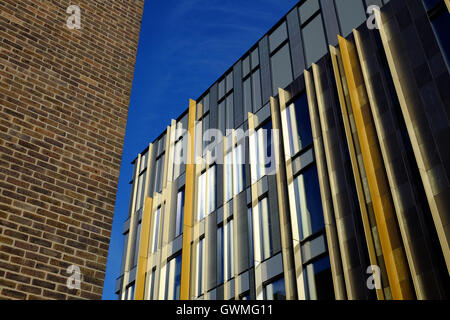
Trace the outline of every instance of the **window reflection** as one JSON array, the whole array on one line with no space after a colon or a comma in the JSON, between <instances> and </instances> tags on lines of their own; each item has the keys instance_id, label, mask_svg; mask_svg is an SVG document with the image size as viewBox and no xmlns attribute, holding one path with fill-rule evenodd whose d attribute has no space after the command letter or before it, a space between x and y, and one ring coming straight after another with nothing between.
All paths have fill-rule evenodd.
<instances>
[{"instance_id":1,"label":"window reflection","mask_svg":"<svg viewBox=\"0 0 450 320\"><path fill-rule=\"evenodd\" d=\"M324 227L324 221L322 209L321 195L318 180L317 170L315 166L308 169L298 176L294 181L294 189L297 214L297 220L300 240L305 238L323 229Z\"/></svg>"},{"instance_id":2,"label":"window reflection","mask_svg":"<svg viewBox=\"0 0 450 320\"><path fill-rule=\"evenodd\" d=\"M304 266L304 270L303 274L305 286L306 298L308 300L334 300L334 291L333 287L331 270L330 261L328 256L327 256L313 263L308 264Z\"/></svg>"},{"instance_id":3,"label":"window reflection","mask_svg":"<svg viewBox=\"0 0 450 320\"><path fill-rule=\"evenodd\" d=\"M270 283L265 286L263 292L264 296L264 300L286 300L285 285L284 277Z\"/></svg>"}]
</instances>

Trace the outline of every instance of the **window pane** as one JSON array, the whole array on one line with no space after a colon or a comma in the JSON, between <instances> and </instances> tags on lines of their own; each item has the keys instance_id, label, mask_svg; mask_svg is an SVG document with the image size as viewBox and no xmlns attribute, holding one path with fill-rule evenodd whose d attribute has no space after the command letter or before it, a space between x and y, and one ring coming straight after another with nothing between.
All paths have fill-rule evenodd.
<instances>
[{"instance_id":1,"label":"window pane","mask_svg":"<svg viewBox=\"0 0 450 320\"><path fill-rule=\"evenodd\" d=\"M209 198L208 205L208 209L207 214L209 214L215 210L216 204L216 184L215 186L216 180L216 171L215 166L213 166L209 168L208 173L208 200Z\"/></svg>"},{"instance_id":2,"label":"window pane","mask_svg":"<svg viewBox=\"0 0 450 320\"><path fill-rule=\"evenodd\" d=\"M250 77L243 82L243 87L244 93L243 91L244 99L244 108L245 112L244 116L247 116L249 112L253 112L252 109L252 88L251 77Z\"/></svg>"},{"instance_id":3,"label":"window pane","mask_svg":"<svg viewBox=\"0 0 450 320\"><path fill-rule=\"evenodd\" d=\"M135 237L134 250L133 255L132 266L136 266L138 262L139 252L140 241L141 227L141 223L138 223Z\"/></svg>"},{"instance_id":4,"label":"window pane","mask_svg":"<svg viewBox=\"0 0 450 320\"><path fill-rule=\"evenodd\" d=\"M260 49L256 48L252 51L251 55L251 59L252 69L254 69L259 66L259 50Z\"/></svg>"},{"instance_id":5,"label":"window pane","mask_svg":"<svg viewBox=\"0 0 450 320\"><path fill-rule=\"evenodd\" d=\"M275 50L283 41L287 39L288 36L287 31L287 27L286 22L283 22L276 30L269 35L269 39L270 49L271 52Z\"/></svg>"},{"instance_id":6,"label":"window pane","mask_svg":"<svg viewBox=\"0 0 450 320\"><path fill-rule=\"evenodd\" d=\"M223 242L223 228L221 225L217 230L217 283L218 285L223 283L224 279L223 280L224 272L224 263Z\"/></svg>"},{"instance_id":7,"label":"window pane","mask_svg":"<svg viewBox=\"0 0 450 320\"><path fill-rule=\"evenodd\" d=\"M234 245L233 236L233 220L230 220L225 226L225 241L224 239L225 247L225 254L224 256L226 261L225 266L225 281L227 281L233 277L234 277L234 250L233 243Z\"/></svg>"},{"instance_id":8,"label":"window pane","mask_svg":"<svg viewBox=\"0 0 450 320\"><path fill-rule=\"evenodd\" d=\"M222 79L219 83L219 97L217 98L221 99L225 94L225 79Z\"/></svg>"},{"instance_id":9,"label":"window pane","mask_svg":"<svg viewBox=\"0 0 450 320\"><path fill-rule=\"evenodd\" d=\"M233 72L231 72L227 75L226 80L226 91L228 92L233 89Z\"/></svg>"},{"instance_id":10,"label":"window pane","mask_svg":"<svg viewBox=\"0 0 450 320\"><path fill-rule=\"evenodd\" d=\"M233 101L234 97L232 92L226 99L226 129L230 129L234 128L234 105Z\"/></svg>"},{"instance_id":11,"label":"window pane","mask_svg":"<svg viewBox=\"0 0 450 320\"><path fill-rule=\"evenodd\" d=\"M197 253L197 295L198 297L202 295L203 293L203 257L204 239L202 239L198 242Z\"/></svg>"},{"instance_id":12,"label":"window pane","mask_svg":"<svg viewBox=\"0 0 450 320\"><path fill-rule=\"evenodd\" d=\"M151 276L149 280L149 292L148 297L149 295L149 300L153 300L154 298L154 294L155 276L155 270L152 270Z\"/></svg>"},{"instance_id":13,"label":"window pane","mask_svg":"<svg viewBox=\"0 0 450 320\"><path fill-rule=\"evenodd\" d=\"M353 28L355 28L362 24L366 19L366 15L364 6L361 0L339 0L335 2L337 11L342 31L344 37L351 33Z\"/></svg>"},{"instance_id":14,"label":"window pane","mask_svg":"<svg viewBox=\"0 0 450 320\"><path fill-rule=\"evenodd\" d=\"M297 129L300 147L300 150L312 144L313 142L312 131L309 112L308 102L306 94L305 94L295 101L295 110Z\"/></svg>"},{"instance_id":15,"label":"window pane","mask_svg":"<svg viewBox=\"0 0 450 320\"><path fill-rule=\"evenodd\" d=\"M295 179L294 183L295 197L297 208L297 214L299 233L300 238L303 239L323 229L324 227L324 221L322 209L321 197L316 167L311 167Z\"/></svg>"},{"instance_id":16,"label":"window pane","mask_svg":"<svg viewBox=\"0 0 450 320\"><path fill-rule=\"evenodd\" d=\"M317 16L302 29L304 45L307 67L309 67L327 53L327 47L323 25L322 20L322 16L321 14Z\"/></svg>"},{"instance_id":17,"label":"window pane","mask_svg":"<svg viewBox=\"0 0 450 320\"><path fill-rule=\"evenodd\" d=\"M124 273L126 258L128 243L129 237L129 233L128 231L125 235L123 251L122 260L121 270L121 274L123 274Z\"/></svg>"},{"instance_id":18,"label":"window pane","mask_svg":"<svg viewBox=\"0 0 450 320\"><path fill-rule=\"evenodd\" d=\"M203 108L204 113L208 111L209 111L210 104L209 93L204 97L203 102L203 107L204 109Z\"/></svg>"},{"instance_id":19,"label":"window pane","mask_svg":"<svg viewBox=\"0 0 450 320\"><path fill-rule=\"evenodd\" d=\"M158 241L159 229L160 219L160 215L161 207L160 209L159 207L155 213L153 224L153 232L152 249L152 253L154 253L157 251Z\"/></svg>"},{"instance_id":20,"label":"window pane","mask_svg":"<svg viewBox=\"0 0 450 320\"><path fill-rule=\"evenodd\" d=\"M241 76L246 77L250 72L250 56L248 56L243 60L242 65L243 75Z\"/></svg>"},{"instance_id":21,"label":"window pane","mask_svg":"<svg viewBox=\"0 0 450 320\"><path fill-rule=\"evenodd\" d=\"M219 128L218 129L223 133L221 134L225 135L226 131L225 132L226 122L226 115L225 104L225 100L221 102L218 107L218 124Z\"/></svg>"},{"instance_id":22,"label":"window pane","mask_svg":"<svg viewBox=\"0 0 450 320\"><path fill-rule=\"evenodd\" d=\"M274 96L278 95L278 87L283 89L292 82L293 78L292 71L290 54L289 49L289 45L285 44L276 54L272 56L271 61L272 80L273 90L273 94Z\"/></svg>"},{"instance_id":23,"label":"window pane","mask_svg":"<svg viewBox=\"0 0 450 320\"><path fill-rule=\"evenodd\" d=\"M224 201L227 202L232 198L232 189L233 185L232 174L232 151L228 152L230 153L227 153L224 160L225 160L224 171L225 169L225 178L224 176L225 188L224 187L225 194Z\"/></svg>"},{"instance_id":24,"label":"window pane","mask_svg":"<svg viewBox=\"0 0 450 320\"><path fill-rule=\"evenodd\" d=\"M175 237L179 236L183 231L184 208L185 196L185 189L183 189L178 192L177 199L177 203L176 222L176 226Z\"/></svg>"},{"instance_id":25,"label":"window pane","mask_svg":"<svg viewBox=\"0 0 450 320\"><path fill-rule=\"evenodd\" d=\"M252 267L254 264L254 255L253 236L253 225L252 208L248 208L247 211L248 234L249 248L249 267Z\"/></svg>"},{"instance_id":26,"label":"window pane","mask_svg":"<svg viewBox=\"0 0 450 320\"><path fill-rule=\"evenodd\" d=\"M286 300L284 277L283 277L265 286L264 291L264 296L265 300Z\"/></svg>"},{"instance_id":27,"label":"window pane","mask_svg":"<svg viewBox=\"0 0 450 320\"><path fill-rule=\"evenodd\" d=\"M168 270L167 281L166 300L179 300L180 295L181 273L181 253L168 262Z\"/></svg>"},{"instance_id":28,"label":"window pane","mask_svg":"<svg viewBox=\"0 0 450 320\"><path fill-rule=\"evenodd\" d=\"M260 175L269 175L274 173L275 165L272 161L273 156L272 143L272 123L270 120L265 124L264 124L260 130L262 134L262 138L263 144L261 150L262 154L261 158L263 162L263 169Z\"/></svg>"},{"instance_id":29,"label":"window pane","mask_svg":"<svg viewBox=\"0 0 450 320\"><path fill-rule=\"evenodd\" d=\"M269 258L272 254L272 247L271 226L271 222L267 198L264 198L260 203L261 226L262 234L262 246L263 250L262 251L263 255L262 256L264 260Z\"/></svg>"},{"instance_id":30,"label":"window pane","mask_svg":"<svg viewBox=\"0 0 450 320\"><path fill-rule=\"evenodd\" d=\"M252 82L253 102L253 112L255 113L260 109L262 104L261 85L260 74L260 70L258 70L253 73L252 78Z\"/></svg>"},{"instance_id":31,"label":"window pane","mask_svg":"<svg viewBox=\"0 0 450 320\"><path fill-rule=\"evenodd\" d=\"M244 176L243 174L245 170L244 165L244 161L243 146L242 144L238 144L234 149L234 153L233 178L234 181L233 186L233 195L235 196L239 194L239 193L243 191L244 183Z\"/></svg>"},{"instance_id":32,"label":"window pane","mask_svg":"<svg viewBox=\"0 0 450 320\"><path fill-rule=\"evenodd\" d=\"M328 256L321 259L314 263L309 264L305 267L303 272L304 278L305 287L306 295L306 299L311 300L334 300L334 290L332 281L332 277L330 263Z\"/></svg>"},{"instance_id":33,"label":"window pane","mask_svg":"<svg viewBox=\"0 0 450 320\"><path fill-rule=\"evenodd\" d=\"M198 213L197 217L199 221L203 219L205 215L205 203L206 199L205 195L206 187L206 172L199 177L198 194Z\"/></svg>"},{"instance_id":34,"label":"window pane","mask_svg":"<svg viewBox=\"0 0 450 320\"><path fill-rule=\"evenodd\" d=\"M320 9L319 1L317 0L308 0L299 7L299 12L300 20L301 24L305 23L310 17Z\"/></svg>"}]
</instances>

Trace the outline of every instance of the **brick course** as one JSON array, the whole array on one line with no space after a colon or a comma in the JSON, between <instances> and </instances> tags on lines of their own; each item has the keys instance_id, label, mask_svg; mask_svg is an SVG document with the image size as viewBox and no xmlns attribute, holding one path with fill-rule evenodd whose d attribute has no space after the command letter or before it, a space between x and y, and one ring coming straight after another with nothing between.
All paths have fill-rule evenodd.
<instances>
[{"instance_id":1,"label":"brick course","mask_svg":"<svg viewBox=\"0 0 450 320\"><path fill-rule=\"evenodd\" d=\"M0 5L0 299L101 299L112 222L130 94L144 0L1 0ZM83 273L81 290L69 290L65 285L68 275L65 270L72 264L78 265ZM71 5L80 5L82 29L70 31L65 24L69 14L65 10Z\"/></svg>"}]
</instances>

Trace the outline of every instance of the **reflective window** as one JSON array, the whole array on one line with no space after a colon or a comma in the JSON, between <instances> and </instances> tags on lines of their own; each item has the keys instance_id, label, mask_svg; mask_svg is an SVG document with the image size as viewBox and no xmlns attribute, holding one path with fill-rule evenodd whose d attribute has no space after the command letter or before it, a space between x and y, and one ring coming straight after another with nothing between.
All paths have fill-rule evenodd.
<instances>
[{"instance_id":1,"label":"reflective window","mask_svg":"<svg viewBox=\"0 0 450 320\"><path fill-rule=\"evenodd\" d=\"M145 168L146 170L148 157L148 152L147 152L141 156L140 167L140 172L142 172Z\"/></svg>"},{"instance_id":2,"label":"reflective window","mask_svg":"<svg viewBox=\"0 0 450 320\"><path fill-rule=\"evenodd\" d=\"M261 83L260 74L260 70L256 70L252 75L252 83L253 103L253 111L254 113L260 109L262 105Z\"/></svg>"},{"instance_id":3,"label":"reflective window","mask_svg":"<svg viewBox=\"0 0 450 320\"><path fill-rule=\"evenodd\" d=\"M303 94L293 103L283 110L281 115L283 123L285 127L284 135L288 140L285 147L286 151L286 157L291 157L295 155L306 147L309 147L313 142L312 132L310 119L308 103L306 94Z\"/></svg>"},{"instance_id":4,"label":"reflective window","mask_svg":"<svg viewBox=\"0 0 450 320\"><path fill-rule=\"evenodd\" d=\"M208 110L209 112L210 104L210 98L209 93L204 97L203 102L203 111L205 114Z\"/></svg>"},{"instance_id":5,"label":"reflective window","mask_svg":"<svg viewBox=\"0 0 450 320\"><path fill-rule=\"evenodd\" d=\"M186 156L185 151L187 151L187 140L183 140L186 138L182 138L175 143L174 155L175 159L174 160L173 179L175 180L180 176L181 172L182 165L186 163Z\"/></svg>"},{"instance_id":6,"label":"reflective window","mask_svg":"<svg viewBox=\"0 0 450 320\"><path fill-rule=\"evenodd\" d=\"M305 287L306 297L307 300L334 300L334 290L332 280L331 268L329 258L328 256L327 256L317 261L309 264L303 267L303 275Z\"/></svg>"},{"instance_id":7,"label":"reflective window","mask_svg":"<svg viewBox=\"0 0 450 320\"><path fill-rule=\"evenodd\" d=\"M366 19L366 14L364 6L362 0L335 0L335 4L341 28L342 35L345 37L351 33L353 29L361 25Z\"/></svg>"},{"instance_id":8,"label":"reflective window","mask_svg":"<svg viewBox=\"0 0 450 320\"><path fill-rule=\"evenodd\" d=\"M162 190L163 181L164 167L164 153L163 155L159 157L156 161L155 166L155 173L154 188L154 192L161 192Z\"/></svg>"},{"instance_id":9,"label":"reflective window","mask_svg":"<svg viewBox=\"0 0 450 320\"><path fill-rule=\"evenodd\" d=\"M204 172L204 173L200 175L198 182L198 194L197 192L198 200L198 209L197 220L199 221L203 219L205 215L205 211L206 193L205 194L206 188L206 172Z\"/></svg>"},{"instance_id":10,"label":"reflective window","mask_svg":"<svg viewBox=\"0 0 450 320\"><path fill-rule=\"evenodd\" d=\"M293 182L294 186L295 200L296 204L298 228L300 240L305 238L320 231L324 228L324 221L322 207L321 196L317 171L316 166L309 168L297 177Z\"/></svg>"},{"instance_id":11,"label":"reflective window","mask_svg":"<svg viewBox=\"0 0 450 320\"><path fill-rule=\"evenodd\" d=\"M272 52L288 38L287 27L287 26L286 22L283 22L278 28L269 35L269 41L270 51Z\"/></svg>"},{"instance_id":12,"label":"reflective window","mask_svg":"<svg viewBox=\"0 0 450 320\"><path fill-rule=\"evenodd\" d=\"M121 274L123 274L125 269L125 263L127 259L126 260L127 251L129 236L129 232L128 232L123 236L125 236L124 243L122 259L121 272Z\"/></svg>"},{"instance_id":13,"label":"reflective window","mask_svg":"<svg viewBox=\"0 0 450 320\"><path fill-rule=\"evenodd\" d=\"M225 260L224 269L224 275L225 281L227 281L234 277L234 250L233 231L234 229L233 220L229 220L225 225L224 234L224 256Z\"/></svg>"},{"instance_id":14,"label":"reflective window","mask_svg":"<svg viewBox=\"0 0 450 320\"><path fill-rule=\"evenodd\" d=\"M251 170L251 174L252 184L256 182L260 179L265 175L273 174L275 169L275 165L273 157L274 153L272 149L272 126L271 121L269 121L250 136L250 152Z\"/></svg>"},{"instance_id":15,"label":"reflective window","mask_svg":"<svg viewBox=\"0 0 450 320\"><path fill-rule=\"evenodd\" d=\"M234 128L234 103L233 99L234 99L233 93L232 93L226 97L226 129L230 129Z\"/></svg>"},{"instance_id":16,"label":"reflective window","mask_svg":"<svg viewBox=\"0 0 450 320\"><path fill-rule=\"evenodd\" d=\"M251 77L250 77L243 81L243 89L244 105L244 109L245 115L248 115L249 111L251 113L253 112L252 107L252 81Z\"/></svg>"},{"instance_id":17,"label":"reflective window","mask_svg":"<svg viewBox=\"0 0 450 320\"><path fill-rule=\"evenodd\" d=\"M126 296L125 300L134 300L134 292L135 288L135 284L134 281L131 285L127 286L126 291Z\"/></svg>"},{"instance_id":18,"label":"reflective window","mask_svg":"<svg viewBox=\"0 0 450 320\"><path fill-rule=\"evenodd\" d=\"M323 15L319 14L312 20L306 25L302 27L302 32L304 45L305 55L307 67L309 67L316 62L327 53L327 46L323 24L322 20L322 16Z\"/></svg>"},{"instance_id":19,"label":"reflective window","mask_svg":"<svg viewBox=\"0 0 450 320\"><path fill-rule=\"evenodd\" d=\"M168 262L167 279L166 300L179 300L180 296L181 276L181 266L182 258L181 254L180 254L173 258Z\"/></svg>"},{"instance_id":20,"label":"reflective window","mask_svg":"<svg viewBox=\"0 0 450 320\"><path fill-rule=\"evenodd\" d=\"M217 98L221 99L225 94L225 88L226 82L225 84L225 79L222 79L219 83L218 88L219 92L217 93L219 93L219 97Z\"/></svg>"},{"instance_id":21,"label":"reflective window","mask_svg":"<svg viewBox=\"0 0 450 320\"><path fill-rule=\"evenodd\" d=\"M244 148L242 143L239 143L233 150L234 163L233 168L233 195L235 196L242 192L244 188L244 184L245 176L244 178L245 168L245 155L243 151Z\"/></svg>"},{"instance_id":22,"label":"reflective window","mask_svg":"<svg viewBox=\"0 0 450 320\"><path fill-rule=\"evenodd\" d=\"M159 229L160 225L160 221L161 207L159 207L156 211L154 215L153 222L153 227L152 236L153 234L152 243L152 253L156 253L158 246Z\"/></svg>"},{"instance_id":23,"label":"reflective window","mask_svg":"<svg viewBox=\"0 0 450 320\"><path fill-rule=\"evenodd\" d=\"M250 72L250 56L247 56L243 61L242 63L243 77L246 77Z\"/></svg>"},{"instance_id":24,"label":"reflective window","mask_svg":"<svg viewBox=\"0 0 450 320\"><path fill-rule=\"evenodd\" d=\"M244 109L246 114L251 113L256 113L261 107L262 103L261 88L260 71L259 69L253 72L252 76L245 79L243 84L244 92Z\"/></svg>"},{"instance_id":25,"label":"reflective window","mask_svg":"<svg viewBox=\"0 0 450 320\"><path fill-rule=\"evenodd\" d=\"M136 194L135 211L137 211L141 209L143 207L145 196L144 191L145 193L145 183L147 171L143 172L138 178L138 182Z\"/></svg>"},{"instance_id":26,"label":"reflective window","mask_svg":"<svg viewBox=\"0 0 450 320\"><path fill-rule=\"evenodd\" d=\"M287 86L293 81L293 77L289 47L289 43L287 43L271 57L272 84L273 88L273 94L274 96L278 95L278 87L283 89Z\"/></svg>"},{"instance_id":27,"label":"reflective window","mask_svg":"<svg viewBox=\"0 0 450 320\"><path fill-rule=\"evenodd\" d=\"M224 242L223 244L224 235L223 226L219 226L217 230L217 284L219 285L223 283L224 279Z\"/></svg>"},{"instance_id":28,"label":"reflective window","mask_svg":"<svg viewBox=\"0 0 450 320\"><path fill-rule=\"evenodd\" d=\"M155 278L155 274L156 270L154 269L153 269L150 275L150 277L148 277L147 282L148 282L146 286L149 290L147 293L147 300L153 300L154 298L154 294Z\"/></svg>"},{"instance_id":29,"label":"reflective window","mask_svg":"<svg viewBox=\"0 0 450 320\"><path fill-rule=\"evenodd\" d=\"M299 11L300 23L303 24L310 18L319 10L320 10L319 0L308 0L302 4L299 8Z\"/></svg>"},{"instance_id":30,"label":"reflective window","mask_svg":"<svg viewBox=\"0 0 450 320\"><path fill-rule=\"evenodd\" d=\"M224 167L225 174L224 175L224 185L225 183L224 190L224 201L227 202L232 198L233 181L232 170L233 164L232 166L233 157L232 150L225 155L224 162L225 162Z\"/></svg>"},{"instance_id":31,"label":"reflective window","mask_svg":"<svg viewBox=\"0 0 450 320\"><path fill-rule=\"evenodd\" d=\"M176 220L175 237L176 237L182 234L183 230L184 209L185 199L185 189L183 188L178 192L177 197L177 203Z\"/></svg>"},{"instance_id":32,"label":"reflective window","mask_svg":"<svg viewBox=\"0 0 450 320\"><path fill-rule=\"evenodd\" d=\"M285 286L284 277L270 283L265 286L263 291L264 295L264 300L286 300Z\"/></svg>"},{"instance_id":33,"label":"reflective window","mask_svg":"<svg viewBox=\"0 0 450 320\"><path fill-rule=\"evenodd\" d=\"M249 254L249 267L252 267L254 264L254 256L253 233L253 222L252 209L250 206L247 210L247 214L248 232Z\"/></svg>"},{"instance_id":34,"label":"reflective window","mask_svg":"<svg viewBox=\"0 0 450 320\"><path fill-rule=\"evenodd\" d=\"M139 256L140 237L141 231L141 223L140 221L137 225L137 227L134 242L133 254L132 265L133 267L137 265Z\"/></svg>"},{"instance_id":35,"label":"reflective window","mask_svg":"<svg viewBox=\"0 0 450 320\"><path fill-rule=\"evenodd\" d=\"M216 170L215 166L211 166L208 170L201 174L198 181L198 193L197 197L198 203L198 208L197 217L198 221L202 220L204 217L214 211L216 206L216 185L215 187L216 179Z\"/></svg>"},{"instance_id":36,"label":"reflective window","mask_svg":"<svg viewBox=\"0 0 450 320\"><path fill-rule=\"evenodd\" d=\"M255 263L259 263L270 257L272 254L272 245L271 222L268 201L267 197L265 197L254 207L252 211L253 215L253 225L254 239L253 243L254 247L254 257Z\"/></svg>"},{"instance_id":37,"label":"reflective window","mask_svg":"<svg viewBox=\"0 0 450 320\"><path fill-rule=\"evenodd\" d=\"M197 297L201 296L203 293L203 265L204 243L204 239L200 239L197 245L197 269L196 280L197 278L196 289Z\"/></svg>"},{"instance_id":38,"label":"reflective window","mask_svg":"<svg viewBox=\"0 0 450 320\"><path fill-rule=\"evenodd\" d=\"M226 111L225 100L224 100L218 104L218 129L224 134L226 133L225 129L226 125Z\"/></svg>"},{"instance_id":39,"label":"reflective window","mask_svg":"<svg viewBox=\"0 0 450 320\"><path fill-rule=\"evenodd\" d=\"M233 88L233 72L230 72L226 77L226 92L228 92L232 90Z\"/></svg>"},{"instance_id":40,"label":"reflective window","mask_svg":"<svg viewBox=\"0 0 450 320\"><path fill-rule=\"evenodd\" d=\"M215 210L216 206L216 168L217 167L213 166L208 169L208 197L207 214L209 214Z\"/></svg>"},{"instance_id":41,"label":"reflective window","mask_svg":"<svg viewBox=\"0 0 450 320\"><path fill-rule=\"evenodd\" d=\"M225 156L224 161L224 201L227 202L234 196L238 195L244 188L245 159L244 158L245 156L243 152L243 144L239 143L236 147L232 148Z\"/></svg>"},{"instance_id":42,"label":"reflective window","mask_svg":"<svg viewBox=\"0 0 450 320\"><path fill-rule=\"evenodd\" d=\"M251 60L252 70L258 67L259 65L259 50L260 49L256 48L252 51L251 56Z\"/></svg>"}]
</instances>

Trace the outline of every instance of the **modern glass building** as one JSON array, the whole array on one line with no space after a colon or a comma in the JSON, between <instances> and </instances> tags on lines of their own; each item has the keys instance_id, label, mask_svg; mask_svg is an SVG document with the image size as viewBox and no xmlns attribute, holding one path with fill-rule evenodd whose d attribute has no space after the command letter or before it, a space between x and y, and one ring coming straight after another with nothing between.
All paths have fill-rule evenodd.
<instances>
[{"instance_id":1,"label":"modern glass building","mask_svg":"<svg viewBox=\"0 0 450 320\"><path fill-rule=\"evenodd\" d=\"M124 224L125 242L121 273L115 286L119 299L241 299L449 299L450 235L450 149L449 1L410 0L302 0L199 98L190 101L189 108L135 159L128 219ZM375 3L382 11L367 11ZM209 129L219 129L225 136L218 135Z\"/></svg>"}]
</instances>

